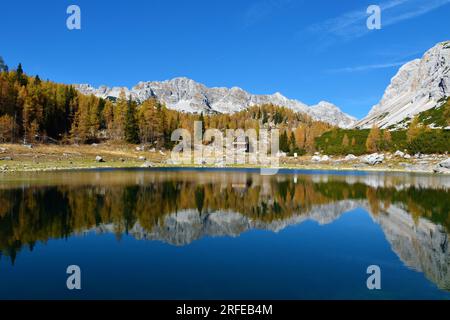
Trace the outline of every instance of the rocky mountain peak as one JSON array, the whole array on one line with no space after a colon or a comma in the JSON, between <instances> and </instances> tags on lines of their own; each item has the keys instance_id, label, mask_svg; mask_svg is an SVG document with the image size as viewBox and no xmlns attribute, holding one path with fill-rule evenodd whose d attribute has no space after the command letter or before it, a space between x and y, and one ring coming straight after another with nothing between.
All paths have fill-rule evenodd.
<instances>
[{"instance_id":1,"label":"rocky mountain peak","mask_svg":"<svg viewBox=\"0 0 450 320\"><path fill-rule=\"evenodd\" d=\"M356 118L343 113L337 106L329 102L325 101L321 101L316 105L310 107L312 117L318 120L325 122L330 123L334 122L338 127L345 128L349 128L353 126L357 122Z\"/></svg>"},{"instance_id":2,"label":"rocky mountain peak","mask_svg":"<svg viewBox=\"0 0 450 320\"><path fill-rule=\"evenodd\" d=\"M450 41L438 43L438 44L426 52L421 59L416 59L402 66L397 73L392 79L390 84L386 90L380 103L373 107L368 116L356 124L356 127L365 128L369 128L375 124L382 128L386 128L392 126L397 126L406 119L412 118L419 113L430 109L436 107L443 98L450 96Z\"/></svg>"}]
</instances>

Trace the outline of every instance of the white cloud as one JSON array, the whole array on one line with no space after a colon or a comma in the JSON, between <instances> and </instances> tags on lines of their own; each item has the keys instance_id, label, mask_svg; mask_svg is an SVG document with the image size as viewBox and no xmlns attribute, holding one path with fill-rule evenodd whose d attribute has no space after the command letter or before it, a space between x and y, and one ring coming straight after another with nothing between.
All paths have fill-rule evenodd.
<instances>
[{"instance_id":1,"label":"white cloud","mask_svg":"<svg viewBox=\"0 0 450 320\"><path fill-rule=\"evenodd\" d=\"M329 43L339 40L349 40L363 36L371 32L366 26L366 20L368 16L366 12L367 7L361 7L363 8L345 13L340 16L312 25L306 29L308 32L320 37L322 41ZM381 8L382 16L382 28L415 18L425 14L442 6L449 4L450 0L389 0L379 4Z\"/></svg>"},{"instance_id":2,"label":"white cloud","mask_svg":"<svg viewBox=\"0 0 450 320\"><path fill-rule=\"evenodd\" d=\"M398 67L403 65L408 62L404 61L406 62L401 62L389 63L379 64L365 65L348 67L328 70L331 73L347 73L358 72L374 70L379 69L384 69Z\"/></svg>"}]
</instances>

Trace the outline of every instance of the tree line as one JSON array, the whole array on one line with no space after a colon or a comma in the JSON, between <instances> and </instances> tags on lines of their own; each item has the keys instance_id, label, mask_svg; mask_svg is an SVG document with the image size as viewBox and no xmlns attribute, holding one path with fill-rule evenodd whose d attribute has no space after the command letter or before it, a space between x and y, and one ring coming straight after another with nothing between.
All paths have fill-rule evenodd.
<instances>
[{"instance_id":1,"label":"tree line","mask_svg":"<svg viewBox=\"0 0 450 320\"><path fill-rule=\"evenodd\" d=\"M446 232L450 232L448 192L445 188L437 189L418 188L413 186L398 189L394 187L373 187L360 182L350 184L335 178L326 182L315 182L311 176L300 176L297 181L287 178L269 179L262 177L247 177L246 193L235 187L235 178L224 181L222 177L216 177L220 183L213 179L201 182L177 174L176 177L166 175L149 179L152 183L138 185L133 175L127 176L127 182L123 184L116 184L86 185L85 181L72 180L72 185L22 188L0 189L0 260L2 255L10 256L13 261L17 252L24 246L33 248L37 242L44 242L51 238L64 238L106 224L114 224L114 232L118 238L127 233L138 223L146 232L152 232L156 228L164 226L165 217L183 210L196 209L200 215L216 211L231 210L258 222L267 223L289 219L295 216L309 213L314 206L328 204L344 200L367 200L372 214L376 215L386 211L392 203L399 204L418 222L420 218L425 218L444 227Z\"/></svg>"},{"instance_id":2,"label":"tree line","mask_svg":"<svg viewBox=\"0 0 450 320\"><path fill-rule=\"evenodd\" d=\"M109 141L151 145L168 149L172 148L171 134L175 129L182 128L193 132L194 122L201 121L204 129L215 128L223 131L229 129L255 129L258 134L260 129L280 129L280 150L292 155L310 154L319 151L329 154L345 154L352 153L356 155L370 152L391 151L407 149L411 152L436 153L444 153L449 151L449 130L441 129L430 129L426 122L432 120L436 123L449 124L450 99L440 107L419 115L412 120L408 130L384 130L374 127L370 130L343 130L326 123L314 120L306 114L298 113L290 109L269 104L251 107L233 114L191 114L171 110L155 99L150 99L139 104L123 93L115 100L99 98L93 95L85 95L76 90L73 86L40 80L39 76L29 76L24 73L21 63L15 70L10 70L0 58L0 143L22 143L29 144L43 142L84 144Z\"/></svg>"},{"instance_id":3,"label":"tree line","mask_svg":"<svg viewBox=\"0 0 450 320\"><path fill-rule=\"evenodd\" d=\"M172 147L171 134L177 127L193 131L194 121L201 121L205 130L209 128L215 128L221 130L254 128L257 132L262 128L272 129L276 128L281 130L280 145L281 150L291 153L305 153L315 150L315 138L333 127L325 123L314 121L306 115L295 112L289 109L271 105L255 106L234 114L190 114L171 110L155 99L150 99L140 104L126 96L124 92L114 101L80 93L71 85L59 84L48 80L44 81L37 76L29 76L25 74L21 64L14 70L9 70L0 59L0 142L24 143L28 144L42 142L73 143L80 144L107 141L113 141L137 144L151 144L159 147L168 148Z\"/></svg>"},{"instance_id":4,"label":"tree line","mask_svg":"<svg viewBox=\"0 0 450 320\"><path fill-rule=\"evenodd\" d=\"M442 154L447 153L450 149L450 130L444 128L436 129L432 129L420 122L420 114L411 120L408 129L397 130L381 129L374 125L371 129L341 129L335 128L316 138L316 146L317 150L330 155L344 155L349 154L360 155L368 153L393 152L398 150L402 151L406 151L412 154L422 153L427 154L438 153Z\"/></svg>"},{"instance_id":5,"label":"tree line","mask_svg":"<svg viewBox=\"0 0 450 320\"><path fill-rule=\"evenodd\" d=\"M148 101L138 108L137 104L123 95L115 102L99 98L92 95L83 95L72 86L41 80L38 76L32 77L25 75L20 63L16 70L9 71L3 70L0 74L0 142L27 143L47 142L51 141L65 143L90 143L105 140L114 140L132 143L146 142L153 138L164 144L171 126L175 126L167 108L154 101Z\"/></svg>"}]
</instances>

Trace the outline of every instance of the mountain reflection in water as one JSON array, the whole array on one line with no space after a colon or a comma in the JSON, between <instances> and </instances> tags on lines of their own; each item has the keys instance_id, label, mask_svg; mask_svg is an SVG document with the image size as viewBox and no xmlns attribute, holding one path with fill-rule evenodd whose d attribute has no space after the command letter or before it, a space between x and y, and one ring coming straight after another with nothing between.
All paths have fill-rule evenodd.
<instances>
[{"instance_id":1,"label":"mountain reflection in water","mask_svg":"<svg viewBox=\"0 0 450 320\"><path fill-rule=\"evenodd\" d=\"M96 171L31 174L24 176L1 176L0 183L0 256L2 260L6 257L14 263L24 248L33 249L36 243L83 234L87 232L114 233L119 240L125 233L139 240L157 240L176 246L184 246L204 237L237 237L247 231L257 229L279 232L287 227L300 224L307 220L313 220L322 225L333 223L344 213L362 207L381 228L392 249L405 265L424 274L429 280L444 290L450 291L450 254L449 243L450 221L450 177L425 175L419 176L400 174L351 174L346 175L289 173L272 176L262 176L254 172L242 171L173 171L169 170L141 171Z\"/></svg>"}]
</instances>

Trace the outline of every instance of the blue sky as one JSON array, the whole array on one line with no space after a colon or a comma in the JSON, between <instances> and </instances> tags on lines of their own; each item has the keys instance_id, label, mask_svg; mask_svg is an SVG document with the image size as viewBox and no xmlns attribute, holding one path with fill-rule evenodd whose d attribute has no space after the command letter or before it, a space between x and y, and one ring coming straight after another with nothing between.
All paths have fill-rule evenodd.
<instances>
[{"instance_id":1,"label":"blue sky","mask_svg":"<svg viewBox=\"0 0 450 320\"><path fill-rule=\"evenodd\" d=\"M140 81L164 80L179 76L186 76L210 86L238 86L252 93L268 94L277 92L313 105L323 99L333 102L352 115L362 118L381 97L390 80L402 63L422 56L426 50L439 42L450 39L450 0L267 0L126 0L62 0L18 1L4 0L0 5L0 54L11 68L21 61L26 72L59 82L131 87ZM382 6L382 29L370 31L366 26L366 9L371 3ZM66 27L66 9L72 3L81 7L82 30L69 31Z\"/></svg>"}]
</instances>

